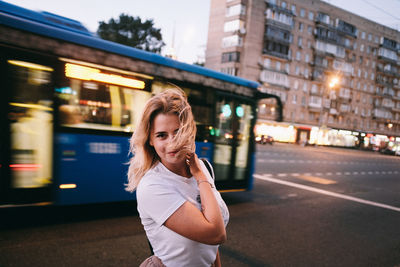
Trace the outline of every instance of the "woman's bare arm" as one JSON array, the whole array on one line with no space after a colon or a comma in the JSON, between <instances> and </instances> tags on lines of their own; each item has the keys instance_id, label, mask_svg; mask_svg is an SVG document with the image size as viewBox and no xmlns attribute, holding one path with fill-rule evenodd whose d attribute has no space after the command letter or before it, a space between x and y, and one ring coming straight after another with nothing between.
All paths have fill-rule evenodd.
<instances>
[{"instance_id":1,"label":"woman's bare arm","mask_svg":"<svg viewBox=\"0 0 400 267\"><path fill-rule=\"evenodd\" d=\"M193 176L198 182L202 207L202 211L199 211L195 205L187 201L172 214L165 222L165 226L177 233L186 237L192 240L207 244L214 245L223 243L226 239L226 232L221 212L217 201L212 190L211 185L207 182L199 182L202 181L207 181L205 174L201 171L199 160L195 154L190 159L190 170Z\"/></svg>"}]
</instances>

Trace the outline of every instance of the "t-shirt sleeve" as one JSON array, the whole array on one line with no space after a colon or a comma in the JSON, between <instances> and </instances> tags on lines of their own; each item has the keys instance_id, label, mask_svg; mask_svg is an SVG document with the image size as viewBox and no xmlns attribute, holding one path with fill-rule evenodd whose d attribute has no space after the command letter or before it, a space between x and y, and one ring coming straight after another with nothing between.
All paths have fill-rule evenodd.
<instances>
[{"instance_id":1,"label":"t-shirt sleeve","mask_svg":"<svg viewBox=\"0 0 400 267\"><path fill-rule=\"evenodd\" d=\"M137 197L138 209L142 217L143 216L147 216L153 219L157 224L162 225L186 200L179 192L170 185L157 183L156 181L149 182L147 181L143 181L144 183L139 186L137 192Z\"/></svg>"}]
</instances>

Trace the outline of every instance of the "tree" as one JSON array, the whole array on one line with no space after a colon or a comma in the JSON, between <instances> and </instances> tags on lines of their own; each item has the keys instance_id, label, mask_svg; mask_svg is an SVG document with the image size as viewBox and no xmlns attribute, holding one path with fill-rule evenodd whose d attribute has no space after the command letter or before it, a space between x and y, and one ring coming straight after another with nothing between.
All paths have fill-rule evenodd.
<instances>
[{"instance_id":1,"label":"tree","mask_svg":"<svg viewBox=\"0 0 400 267\"><path fill-rule=\"evenodd\" d=\"M99 22L99 26L97 32L98 36L103 39L126 45L151 52L160 53L161 49L165 44L162 39L161 29L154 28L153 20L147 20L143 22L140 17L133 17L123 13L119 15L119 19L115 19L111 18L107 23L103 21Z\"/></svg>"}]
</instances>

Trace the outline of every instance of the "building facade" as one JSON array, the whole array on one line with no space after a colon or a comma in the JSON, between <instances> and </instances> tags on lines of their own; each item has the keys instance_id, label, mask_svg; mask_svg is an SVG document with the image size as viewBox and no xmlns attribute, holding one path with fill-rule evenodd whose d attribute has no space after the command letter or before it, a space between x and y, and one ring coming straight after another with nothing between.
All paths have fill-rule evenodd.
<instances>
[{"instance_id":1,"label":"building facade","mask_svg":"<svg viewBox=\"0 0 400 267\"><path fill-rule=\"evenodd\" d=\"M390 141L400 141L400 32L321 1L316 0L211 0L211 4L205 66L226 73L257 81L262 85L260 90L279 96L284 105L282 124L274 121L276 113L274 100L260 100L258 112L257 134L272 135L275 139L286 142L301 142L345 146L358 146L369 147L373 145L386 144Z\"/></svg>"}]
</instances>

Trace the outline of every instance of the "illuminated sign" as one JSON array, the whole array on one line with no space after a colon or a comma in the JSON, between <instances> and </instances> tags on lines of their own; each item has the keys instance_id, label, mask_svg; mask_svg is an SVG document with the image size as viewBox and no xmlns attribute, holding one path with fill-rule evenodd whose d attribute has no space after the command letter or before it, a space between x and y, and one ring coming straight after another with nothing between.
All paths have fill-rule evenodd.
<instances>
[{"instance_id":1,"label":"illuminated sign","mask_svg":"<svg viewBox=\"0 0 400 267\"><path fill-rule=\"evenodd\" d=\"M111 74L103 73L99 69L68 63L66 63L65 68L65 73L66 77L89 81L94 81L123 86L132 88L141 89L145 89L145 82L131 78L124 77L120 75Z\"/></svg>"},{"instance_id":2,"label":"illuminated sign","mask_svg":"<svg viewBox=\"0 0 400 267\"><path fill-rule=\"evenodd\" d=\"M236 109L236 115L241 118L241 116L242 118L244 114L244 110L243 107L239 106L237 106Z\"/></svg>"},{"instance_id":3,"label":"illuminated sign","mask_svg":"<svg viewBox=\"0 0 400 267\"><path fill-rule=\"evenodd\" d=\"M232 113L231 108L229 104L224 104L226 105L223 105L221 109L223 116L227 118L228 117L230 117Z\"/></svg>"}]
</instances>

